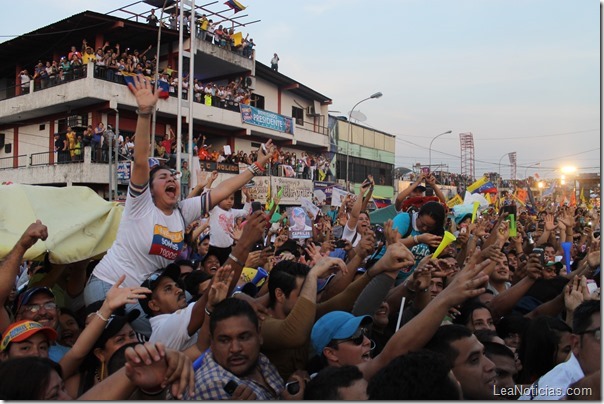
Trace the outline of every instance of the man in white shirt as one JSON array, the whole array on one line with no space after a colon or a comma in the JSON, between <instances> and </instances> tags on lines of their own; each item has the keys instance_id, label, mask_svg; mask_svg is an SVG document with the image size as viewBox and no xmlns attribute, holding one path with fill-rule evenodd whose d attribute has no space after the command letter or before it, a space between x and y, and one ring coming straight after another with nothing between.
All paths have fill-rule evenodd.
<instances>
[{"instance_id":1,"label":"man in white shirt","mask_svg":"<svg viewBox=\"0 0 604 404\"><path fill-rule=\"evenodd\" d=\"M162 342L166 347L183 351L197 343L197 332L203 324L205 314L204 312L207 299L200 299L196 302L187 305L184 289L180 285L180 267L175 264L170 264L165 268L150 275L142 284L153 292L150 297L138 300L144 312L149 316L152 330L150 342Z\"/></svg>"},{"instance_id":2,"label":"man in white shirt","mask_svg":"<svg viewBox=\"0 0 604 404\"><path fill-rule=\"evenodd\" d=\"M601 323L600 300L590 300L584 302L575 310L573 315L572 354L569 360L558 365L535 382L524 395L518 399L523 400L559 400L567 396L567 390L570 385L586 376L595 373L601 369L600 357L601 358L600 332Z\"/></svg>"}]
</instances>

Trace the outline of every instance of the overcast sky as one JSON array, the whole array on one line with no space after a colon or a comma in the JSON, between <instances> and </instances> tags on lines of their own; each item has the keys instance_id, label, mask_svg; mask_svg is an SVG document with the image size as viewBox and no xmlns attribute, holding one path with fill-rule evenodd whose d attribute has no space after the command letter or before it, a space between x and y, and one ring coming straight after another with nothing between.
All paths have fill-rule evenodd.
<instances>
[{"instance_id":1,"label":"overcast sky","mask_svg":"<svg viewBox=\"0 0 604 404\"><path fill-rule=\"evenodd\" d=\"M280 54L279 71L332 99L334 115L347 115L354 104L380 90L384 97L362 103L358 108L368 119L362 124L396 135L396 166L410 166L418 162L427 165L429 144L433 137L448 130L453 132L433 141L432 164L447 164L450 171L460 172L459 133L470 132L474 134L476 175L497 170L500 157L509 152L517 151L518 177L537 172L546 179L561 175L556 169L564 165L576 165L583 173L600 171L600 61L600 2L595 0L401 0L370 1L350 0L239 0L248 8L236 15L242 23L262 20L244 27L257 44L257 59L268 65L274 52ZM46 1L29 0L26 7L4 7L0 35L6 40L88 9L104 13L134 2L113 0L82 0L50 4ZM502 175L510 177L507 156L502 159ZM213 11L224 10L223 0L208 6Z\"/></svg>"}]
</instances>

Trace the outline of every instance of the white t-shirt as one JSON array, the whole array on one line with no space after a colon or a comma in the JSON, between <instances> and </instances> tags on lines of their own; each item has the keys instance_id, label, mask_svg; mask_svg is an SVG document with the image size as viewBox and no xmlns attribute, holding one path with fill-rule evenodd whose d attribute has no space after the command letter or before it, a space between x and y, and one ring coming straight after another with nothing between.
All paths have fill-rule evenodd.
<instances>
[{"instance_id":1,"label":"white t-shirt","mask_svg":"<svg viewBox=\"0 0 604 404\"><path fill-rule=\"evenodd\" d=\"M191 317L193 308L195 303L190 303L186 308L178 310L171 314L163 314L149 318L152 329L152 332L149 341L150 343L161 342L168 348L182 351L194 345L197 341L197 331L190 337L187 330Z\"/></svg>"},{"instance_id":2,"label":"white t-shirt","mask_svg":"<svg viewBox=\"0 0 604 404\"><path fill-rule=\"evenodd\" d=\"M166 215L154 205L148 185L144 187L139 196L134 196L131 183L129 188L124 210L117 234L115 242L93 271L93 275L100 279L113 285L121 275L126 274L123 287L138 287L146 278L150 274L174 261L178 256L184 245L184 235L185 225L199 218L208 208L210 198L207 193L179 202L182 214L176 208L171 215Z\"/></svg>"},{"instance_id":3,"label":"white t-shirt","mask_svg":"<svg viewBox=\"0 0 604 404\"><path fill-rule=\"evenodd\" d=\"M352 247L356 247L356 245L360 242L361 238L361 234L359 234L356 230L356 226L354 230L350 229L347 224L345 224L341 239L347 240L352 243ZM355 236L356 233L356 238Z\"/></svg>"},{"instance_id":4,"label":"white t-shirt","mask_svg":"<svg viewBox=\"0 0 604 404\"><path fill-rule=\"evenodd\" d=\"M250 213L251 203L246 203L242 209L231 209L227 211L221 208L217 204L210 212L210 245L220 248L226 248L231 246L234 241L228 232L229 228L233 226L237 217L247 217Z\"/></svg>"},{"instance_id":5,"label":"white t-shirt","mask_svg":"<svg viewBox=\"0 0 604 404\"><path fill-rule=\"evenodd\" d=\"M558 365L551 370L531 385L528 393L521 396L518 400L561 400L566 394L566 390L568 386L584 377L584 373L579 363L573 353L568 360Z\"/></svg>"}]
</instances>

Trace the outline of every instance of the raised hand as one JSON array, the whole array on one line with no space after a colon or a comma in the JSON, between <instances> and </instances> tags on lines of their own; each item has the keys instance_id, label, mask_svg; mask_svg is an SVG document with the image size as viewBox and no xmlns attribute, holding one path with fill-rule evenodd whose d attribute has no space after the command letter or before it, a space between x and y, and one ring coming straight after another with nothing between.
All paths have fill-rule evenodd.
<instances>
[{"instance_id":1,"label":"raised hand","mask_svg":"<svg viewBox=\"0 0 604 404\"><path fill-rule=\"evenodd\" d=\"M393 222L391 218L384 223L384 234L387 246L388 245L393 244L397 242L402 238L401 234L399 233L397 229L393 229Z\"/></svg>"},{"instance_id":2,"label":"raised hand","mask_svg":"<svg viewBox=\"0 0 604 404\"><path fill-rule=\"evenodd\" d=\"M130 90L135 96L139 111L142 114L151 114L155 111L155 107L159 98L159 90L154 95L153 91L153 87L150 82L141 74L132 77L134 83L127 83Z\"/></svg>"},{"instance_id":3,"label":"raised hand","mask_svg":"<svg viewBox=\"0 0 604 404\"><path fill-rule=\"evenodd\" d=\"M323 256L320 251L321 250L317 249L314 243L310 243L305 249L305 250L311 258L313 264L316 264Z\"/></svg>"},{"instance_id":4,"label":"raised hand","mask_svg":"<svg viewBox=\"0 0 604 404\"><path fill-rule=\"evenodd\" d=\"M171 384L171 394L182 400L183 393L189 388L189 395L194 395L194 374L191 361L184 353L173 350L166 350L162 343L154 343L147 342L144 344L140 344L127 348L125 352L126 362L125 366L126 376L135 384L140 388L147 391L156 391L164 388Z\"/></svg>"},{"instance_id":5,"label":"raised hand","mask_svg":"<svg viewBox=\"0 0 604 404\"><path fill-rule=\"evenodd\" d=\"M488 259L478 264L475 259L470 259L467 265L454 277L452 281L435 299L444 299L450 307L460 304L466 300L477 296L485 292L484 286L488 280L488 276L482 272L492 262Z\"/></svg>"},{"instance_id":6,"label":"raised hand","mask_svg":"<svg viewBox=\"0 0 604 404\"><path fill-rule=\"evenodd\" d=\"M258 150L257 155L258 156L256 161L263 167L268 163L271 157L273 145L272 147L272 139L269 139L264 145L264 146L266 150L266 155L264 152L262 145L260 146Z\"/></svg>"},{"instance_id":7,"label":"raised hand","mask_svg":"<svg viewBox=\"0 0 604 404\"><path fill-rule=\"evenodd\" d=\"M376 272L386 272L395 274L402 269L412 266L415 262L415 258L408 248L400 241L397 242L388 246L383 256L378 260L374 266Z\"/></svg>"},{"instance_id":8,"label":"raised hand","mask_svg":"<svg viewBox=\"0 0 604 404\"><path fill-rule=\"evenodd\" d=\"M29 225L17 243L25 250L30 248L39 240L46 240L48 236L48 230L46 226L42 224L41 220L36 220L36 222Z\"/></svg>"},{"instance_id":9,"label":"raised hand","mask_svg":"<svg viewBox=\"0 0 604 404\"><path fill-rule=\"evenodd\" d=\"M317 278L321 278L331 272L337 272L338 270L344 274L344 275L348 273L347 267L343 260L338 258L328 257L322 257L311 269L309 273L314 274Z\"/></svg>"},{"instance_id":10,"label":"raised hand","mask_svg":"<svg viewBox=\"0 0 604 404\"><path fill-rule=\"evenodd\" d=\"M535 253L531 253L527 262L526 270L527 276L531 279L536 280L542 277L543 272L544 268L541 262L539 255Z\"/></svg>"},{"instance_id":11,"label":"raised hand","mask_svg":"<svg viewBox=\"0 0 604 404\"><path fill-rule=\"evenodd\" d=\"M263 238L263 233L267 225L268 221L265 214L260 210L251 214L245 224L242 231L239 242L245 242L251 246L259 240Z\"/></svg>"},{"instance_id":12,"label":"raised hand","mask_svg":"<svg viewBox=\"0 0 604 404\"><path fill-rule=\"evenodd\" d=\"M554 215L547 213L544 220L544 227L545 231L550 232L555 230L556 229L556 225L554 223Z\"/></svg>"},{"instance_id":13,"label":"raised hand","mask_svg":"<svg viewBox=\"0 0 604 404\"><path fill-rule=\"evenodd\" d=\"M586 284L586 278L583 276L575 276L572 280L567 283L564 289L564 301L566 310L572 312L584 301L590 299L588 290Z\"/></svg>"},{"instance_id":14,"label":"raised hand","mask_svg":"<svg viewBox=\"0 0 604 404\"><path fill-rule=\"evenodd\" d=\"M108 304L109 308L112 312L128 304L137 304L139 299L145 298L147 294L152 294L151 290L145 287L128 287L124 288L120 287L127 275L122 275L114 285L107 291L105 302Z\"/></svg>"},{"instance_id":15,"label":"raised hand","mask_svg":"<svg viewBox=\"0 0 604 404\"><path fill-rule=\"evenodd\" d=\"M230 285L234 275L234 271L232 270L231 265L226 265L218 269L213 278L213 280L208 293L208 300L206 305L207 309L211 312L216 305L227 297L229 286Z\"/></svg>"}]
</instances>

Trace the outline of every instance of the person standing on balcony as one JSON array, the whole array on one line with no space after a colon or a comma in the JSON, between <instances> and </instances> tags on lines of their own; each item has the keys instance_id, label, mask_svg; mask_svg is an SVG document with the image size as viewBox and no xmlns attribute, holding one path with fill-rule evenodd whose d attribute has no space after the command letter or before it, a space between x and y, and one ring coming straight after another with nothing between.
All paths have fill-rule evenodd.
<instances>
[{"instance_id":1,"label":"person standing on balcony","mask_svg":"<svg viewBox=\"0 0 604 404\"><path fill-rule=\"evenodd\" d=\"M277 72L278 72L278 63L280 59L279 58L277 54L278 53L274 53L273 59L272 57L270 64L271 62L271 69Z\"/></svg>"},{"instance_id":2,"label":"person standing on balcony","mask_svg":"<svg viewBox=\"0 0 604 404\"><path fill-rule=\"evenodd\" d=\"M147 16L146 20L148 24L153 26L157 26L158 20L157 16L155 14L155 9L151 9L151 12L149 16Z\"/></svg>"},{"instance_id":3,"label":"person standing on balcony","mask_svg":"<svg viewBox=\"0 0 604 404\"><path fill-rule=\"evenodd\" d=\"M131 171L131 177L124 210L115 242L95 268L84 291L84 300L87 305L105 298L107 291L125 274L124 287L137 287L159 268L165 267L176 259L184 246L184 235L187 225L198 219L251 180L253 176L261 173L268 162L271 146L271 139L259 150L266 148L267 152L259 151L258 158L254 165L238 175L221 182L218 186L200 195L180 201L180 182L177 178L177 173L164 165L156 165L149 171L149 151L151 118L159 98L159 92L153 93L151 83L140 75L133 78L134 83L128 83L129 88L136 98L138 116L136 126L134 146L134 158ZM131 323L136 332L149 336L151 329L148 319L140 317ZM125 306L127 312L142 308L137 304Z\"/></svg>"},{"instance_id":4,"label":"person standing on balcony","mask_svg":"<svg viewBox=\"0 0 604 404\"><path fill-rule=\"evenodd\" d=\"M104 134L105 130L104 123L100 122L94 130L94 134L93 134L91 143L92 151L92 157L93 161L98 162L100 159L100 152Z\"/></svg>"},{"instance_id":5,"label":"person standing on balcony","mask_svg":"<svg viewBox=\"0 0 604 404\"><path fill-rule=\"evenodd\" d=\"M21 70L19 78L20 76L22 94L26 94L29 93L29 90L31 78L27 70Z\"/></svg>"},{"instance_id":6,"label":"person standing on balcony","mask_svg":"<svg viewBox=\"0 0 604 404\"><path fill-rule=\"evenodd\" d=\"M71 161L75 161L76 157L75 151L76 145L76 134L69 125L67 128L66 135L66 140L68 145L68 149Z\"/></svg>"}]
</instances>

